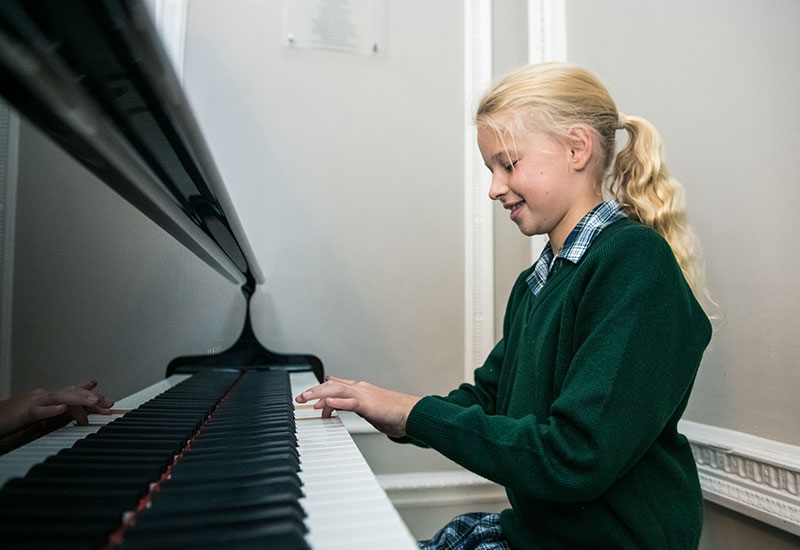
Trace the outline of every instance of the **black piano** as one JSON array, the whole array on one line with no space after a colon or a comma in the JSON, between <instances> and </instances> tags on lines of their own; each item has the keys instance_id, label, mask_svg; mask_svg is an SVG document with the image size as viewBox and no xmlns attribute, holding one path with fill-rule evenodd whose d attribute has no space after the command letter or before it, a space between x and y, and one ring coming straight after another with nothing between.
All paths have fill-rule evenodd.
<instances>
[{"instance_id":1,"label":"black piano","mask_svg":"<svg viewBox=\"0 0 800 550\"><path fill-rule=\"evenodd\" d=\"M346 547L413 548L413 542L380 488L363 503L352 498L353 515L367 509L388 510L378 521L377 534L355 533L351 539L338 541L321 530L317 539L309 539L309 514L331 507L310 502L310 480L319 477L307 472L317 459L305 452L301 438L320 433L326 442L350 440L340 421L298 416L290 399L299 386L323 378L322 361L310 354L279 354L262 347L251 328L249 302L263 276L144 4L134 0L4 0L0 5L0 93L5 100L98 178L223 277L239 284L248 305L242 331L236 343L221 353L177 357L165 365L165 382L133 399L136 408L118 414L49 455L32 459L23 453L37 442L0 457L0 467L29 459L25 474L0 480L0 543L5 548L273 548ZM359 453L353 460L364 483L378 486ZM346 506L349 488L324 490ZM339 513L330 521L339 528L355 520Z\"/></svg>"}]
</instances>

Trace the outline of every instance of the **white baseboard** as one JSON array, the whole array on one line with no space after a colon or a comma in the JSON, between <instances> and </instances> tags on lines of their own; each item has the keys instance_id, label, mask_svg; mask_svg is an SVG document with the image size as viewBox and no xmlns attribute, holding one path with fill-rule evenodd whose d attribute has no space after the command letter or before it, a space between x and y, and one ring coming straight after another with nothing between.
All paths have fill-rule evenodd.
<instances>
[{"instance_id":1,"label":"white baseboard","mask_svg":"<svg viewBox=\"0 0 800 550\"><path fill-rule=\"evenodd\" d=\"M376 476L381 486L386 492L397 509L409 508L419 508L458 505L472 505L501 504L508 506L505 491L502 487L477 475L467 471L439 471L437 472L418 472L395 474L384 474Z\"/></svg>"},{"instance_id":2,"label":"white baseboard","mask_svg":"<svg viewBox=\"0 0 800 550\"><path fill-rule=\"evenodd\" d=\"M705 499L800 536L800 447L770 440L735 431L684 420L679 423L679 430L690 440Z\"/></svg>"}]
</instances>

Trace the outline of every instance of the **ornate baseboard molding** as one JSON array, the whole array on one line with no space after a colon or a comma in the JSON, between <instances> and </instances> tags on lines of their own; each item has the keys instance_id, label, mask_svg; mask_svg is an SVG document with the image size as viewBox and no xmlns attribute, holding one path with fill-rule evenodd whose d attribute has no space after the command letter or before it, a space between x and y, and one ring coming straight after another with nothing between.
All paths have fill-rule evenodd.
<instances>
[{"instance_id":1,"label":"ornate baseboard molding","mask_svg":"<svg viewBox=\"0 0 800 550\"><path fill-rule=\"evenodd\" d=\"M690 440L704 494L706 499L794 534L800 536L800 447L786 444L738 432L684 420L680 422L679 430Z\"/></svg>"}]
</instances>

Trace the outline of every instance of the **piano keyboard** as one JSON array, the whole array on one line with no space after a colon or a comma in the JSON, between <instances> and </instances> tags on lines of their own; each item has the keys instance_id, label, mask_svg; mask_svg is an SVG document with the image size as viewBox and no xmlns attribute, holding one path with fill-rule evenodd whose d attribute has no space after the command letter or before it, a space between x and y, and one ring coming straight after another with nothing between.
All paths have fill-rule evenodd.
<instances>
[{"instance_id":1,"label":"piano keyboard","mask_svg":"<svg viewBox=\"0 0 800 550\"><path fill-rule=\"evenodd\" d=\"M68 536L58 540L63 546L91 548L221 547L218 537L228 537L246 547L331 549L356 548L416 549L415 542L359 452L339 418L320 419L320 412L307 407L296 408L293 415L285 399L317 383L311 372L291 373L289 386L274 403L252 404L267 392L260 376L284 373L250 371L245 374L246 383L233 387L197 436L193 436L173 464L170 475L154 475L137 505L125 507L124 522L108 539L107 528L99 528L104 544L88 543L70 545ZM48 529L69 533L92 531L80 519L93 515L117 517L112 504L122 497L116 488L96 502L83 492L76 491L83 499L63 506L57 494L49 505L45 501L47 492L31 481L14 492L15 479L0 491L0 538L11 547L34 547L36 537L46 536ZM89 427L68 426L0 457L0 485L31 470L46 477L54 466L32 466L66 448L85 446L110 430L120 430L122 414L107 416L91 415ZM136 410L123 421L129 424L155 403L181 389L177 388L145 406L140 406L187 380L191 385L204 376L175 375L116 403L115 408ZM270 454L252 449L260 438L262 450L269 439L286 439L291 435L268 428L271 420L251 418L269 413L287 416L286 423L295 423L297 454L292 447ZM117 488L138 468L127 468L128 460L115 457L113 465L106 465ZM80 476L92 477L90 466L74 460L68 464L68 469L75 477L71 484L73 492ZM158 405L165 417L177 420L186 415L189 405ZM279 496L293 491L293 475L303 484L296 504L283 502ZM33 532L26 531L25 521L15 523L13 517L24 518L26 506L34 512ZM247 467L262 469L266 477L243 483L237 471L253 479ZM287 472L286 461L294 454L299 455L299 473ZM132 449L129 453L151 456L140 444L130 442L119 444ZM136 437L152 443L154 427L141 430ZM50 519L49 510L67 509L66 519ZM226 387L239 375L233 370L222 385ZM227 447L238 445L245 447L232 456ZM215 465L218 458L229 459L228 467ZM224 486L231 479L237 480L238 490ZM220 509L209 510L215 499L223 503ZM169 439L173 428L163 428L163 437ZM215 441L225 433L225 444ZM41 492L41 507L35 497Z\"/></svg>"}]
</instances>

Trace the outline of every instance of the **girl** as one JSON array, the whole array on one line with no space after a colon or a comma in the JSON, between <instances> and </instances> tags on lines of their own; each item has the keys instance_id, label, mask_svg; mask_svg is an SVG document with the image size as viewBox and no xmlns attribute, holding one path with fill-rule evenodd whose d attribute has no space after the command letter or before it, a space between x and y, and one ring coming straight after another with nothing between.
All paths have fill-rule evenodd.
<instances>
[{"instance_id":1,"label":"girl","mask_svg":"<svg viewBox=\"0 0 800 550\"><path fill-rule=\"evenodd\" d=\"M418 397L394 392L362 382L332 378L297 397L299 403L314 399L327 417L333 409L354 410L392 438L434 448L471 471L505 486L512 508L498 514L469 514L455 519L420 548L534 548L538 549L597 548L697 548L702 522L702 496L690 445L677 431L701 357L711 337L711 325L696 297L703 293L692 234L686 224L682 188L666 174L658 133L645 119L621 115L605 87L588 71L566 64L550 63L525 67L502 79L481 101L476 115L479 148L492 177L489 195L510 211L510 218L525 235L547 234L550 240L536 263L520 275L509 297L502 338L475 374L475 384L463 384L446 396ZM615 158L615 131L627 130L628 142Z\"/></svg>"}]
</instances>

